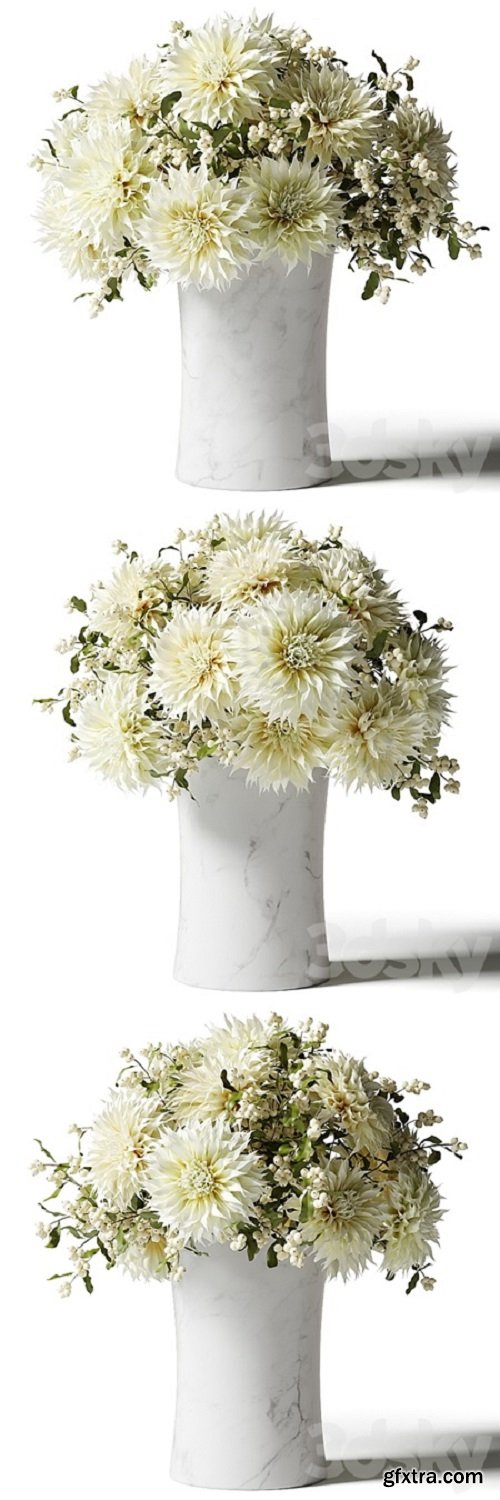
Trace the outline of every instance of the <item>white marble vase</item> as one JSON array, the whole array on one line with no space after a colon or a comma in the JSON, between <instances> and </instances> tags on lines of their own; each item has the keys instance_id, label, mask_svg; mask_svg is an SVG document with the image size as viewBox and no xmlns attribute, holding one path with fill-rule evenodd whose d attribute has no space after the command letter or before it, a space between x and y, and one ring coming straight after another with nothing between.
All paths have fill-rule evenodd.
<instances>
[{"instance_id":1,"label":"white marble vase","mask_svg":"<svg viewBox=\"0 0 500 1500\"><path fill-rule=\"evenodd\" d=\"M182 341L182 393L177 476L182 482L206 488L261 491L282 490L313 486L331 478L326 389L326 342L332 257L314 254L310 271L300 263L288 275L278 257L252 265L249 273L230 283L224 291L183 287L179 291Z\"/></svg>"},{"instance_id":2,"label":"white marble vase","mask_svg":"<svg viewBox=\"0 0 500 1500\"><path fill-rule=\"evenodd\" d=\"M183 791L178 800L180 835L180 906L175 978L186 985L219 990L260 991L302 988L323 982L330 977L323 900L323 846L328 784L326 773L317 771L309 789L299 792L293 789L278 793L247 785L245 771L231 771L215 759L206 758L190 781L190 794Z\"/></svg>"},{"instance_id":3,"label":"white marble vase","mask_svg":"<svg viewBox=\"0 0 500 1500\"><path fill-rule=\"evenodd\" d=\"M185 1277L173 1287L177 1342L177 1404L170 1477L179 1482L205 1488L263 1490L296 1487L318 1482L325 1474L320 1401L320 1335L324 1279L320 1267L310 1259L300 1271L283 1262L271 1271L262 1252L250 1264L245 1252L232 1252L228 1246L211 1246L206 1256L189 1255Z\"/></svg>"}]
</instances>

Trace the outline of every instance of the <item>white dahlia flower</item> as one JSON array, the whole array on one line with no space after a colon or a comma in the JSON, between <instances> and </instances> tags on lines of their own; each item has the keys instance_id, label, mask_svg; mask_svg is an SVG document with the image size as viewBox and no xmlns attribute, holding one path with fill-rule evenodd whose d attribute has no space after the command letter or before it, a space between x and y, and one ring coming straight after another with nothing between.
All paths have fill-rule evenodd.
<instances>
[{"instance_id":1,"label":"white dahlia flower","mask_svg":"<svg viewBox=\"0 0 500 1500\"><path fill-rule=\"evenodd\" d=\"M304 1238L313 1242L314 1259L320 1263L331 1278L339 1274L344 1281L351 1275L358 1276L371 1261L374 1242L383 1227L385 1210L380 1188L366 1177L361 1169L352 1167L348 1160L342 1159L329 1165L323 1175L320 1199L304 1229Z\"/></svg>"},{"instance_id":2,"label":"white dahlia flower","mask_svg":"<svg viewBox=\"0 0 500 1500\"><path fill-rule=\"evenodd\" d=\"M307 788L316 769L325 766L328 741L328 733L323 718L311 719L302 715L294 724L283 720L271 720L262 711L249 709L237 716L231 724L231 742L238 745L236 753L231 752L231 765L248 772L247 780L250 784L257 783L261 789L284 790L290 785L299 790Z\"/></svg>"},{"instance_id":3,"label":"white dahlia flower","mask_svg":"<svg viewBox=\"0 0 500 1500\"><path fill-rule=\"evenodd\" d=\"M211 1027L207 1039L203 1039L203 1058L182 1068L175 1096L175 1114L178 1121L214 1119L225 1114L231 1098L231 1089L224 1086L221 1073L226 1072L231 1087L240 1090L256 1084L269 1072L269 1054L267 1050L269 1038L269 1028L256 1015L244 1020L234 1017L226 1017L225 1024Z\"/></svg>"},{"instance_id":4,"label":"white dahlia flower","mask_svg":"<svg viewBox=\"0 0 500 1500\"><path fill-rule=\"evenodd\" d=\"M232 183L224 183L218 177L209 177L205 165L191 171L185 164L170 174L168 183L155 180L149 195L146 214L141 225L141 240L156 270L168 272L170 278L183 284L192 283L202 289L221 288L240 274L241 269L248 263L250 247L244 223L244 205L237 196Z\"/></svg>"},{"instance_id":5,"label":"white dahlia flower","mask_svg":"<svg viewBox=\"0 0 500 1500\"><path fill-rule=\"evenodd\" d=\"M363 1066L352 1057L340 1053L333 1055L327 1069L315 1073L314 1094L320 1100L321 1116L346 1132L352 1148L359 1154L377 1158L386 1155L394 1124L393 1112L390 1103L376 1095L376 1089Z\"/></svg>"},{"instance_id":6,"label":"white dahlia flower","mask_svg":"<svg viewBox=\"0 0 500 1500\"><path fill-rule=\"evenodd\" d=\"M148 603L151 584L151 570L138 558L131 561L126 560L116 569L110 582L106 585L97 586L88 611L92 630L101 632L107 636L119 637L125 634L135 625L139 623L145 607Z\"/></svg>"},{"instance_id":7,"label":"white dahlia flower","mask_svg":"<svg viewBox=\"0 0 500 1500\"><path fill-rule=\"evenodd\" d=\"M225 1115L230 1097L230 1092L223 1084L221 1074L224 1065L218 1057L204 1058L201 1062L186 1065L181 1071L175 1093L174 1103L176 1120L182 1124L193 1120L202 1121L213 1121L221 1116Z\"/></svg>"},{"instance_id":8,"label":"white dahlia flower","mask_svg":"<svg viewBox=\"0 0 500 1500\"><path fill-rule=\"evenodd\" d=\"M439 642L418 632L413 633L401 627L390 643L388 654L388 663L397 675L398 684L410 703L425 719L427 728L434 731L449 720L451 696L444 686L449 667L445 664L443 651Z\"/></svg>"},{"instance_id":9,"label":"white dahlia flower","mask_svg":"<svg viewBox=\"0 0 500 1500\"><path fill-rule=\"evenodd\" d=\"M155 776L162 775L170 769L162 727L147 714L148 701L144 690L136 678L112 673L97 696L87 696L78 711L75 738L80 753L105 777L115 781L122 789L131 790L143 788L154 783Z\"/></svg>"},{"instance_id":10,"label":"white dahlia flower","mask_svg":"<svg viewBox=\"0 0 500 1500\"><path fill-rule=\"evenodd\" d=\"M110 258L101 241L89 242L88 234L75 226L71 202L59 175L57 179L49 180L37 208L37 218L41 228L40 241L45 250L54 250L59 254L62 264L70 276L77 275L85 282L99 281L110 275Z\"/></svg>"},{"instance_id":11,"label":"white dahlia flower","mask_svg":"<svg viewBox=\"0 0 500 1500\"><path fill-rule=\"evenodd\" d=\"M334 186L327 178L322 168L300 161L297 156L291 160L262 157L259 162L253 163L243 170L240 179L240 196L245 205L244 223L262 259L277 251L289 271L300 261L310 267L313 253L326 254L335 243L341 203Z\"/></svg>"},{"instance_id":12,"label":"white dahlia flower","mask_svg":"<svg viewBox=\"0 0 500 1500\"><path fill-rule=\"evenodd\" d=\"M330 772L347 787L387 787L398 778L404 765L412 756L417 755L425 732L425 722L400 691L386 681L375 686L369 685L352 697L346 691L339 696L329 718L329 745L327 759Z\"/></svg>"},{"instance_id":13,"label":"white dahlia flower","mask_svg":"<svg viewBox=\"0 0 500 1500\"><path fill-rule=\"evenodd\" d=\"M206 590L209 598L230 608L236 605L245 605L284 589L290 577L291 565L280 537L275 535L261 538L255 537L240 545L229 545L215 549L206 569Z\"/></svg>"},{"instance_id":14,"label":"white dahlia flower","mask_svg":"<svg viewBox=\"0 0 500 1500\"><path fill-rule=\"evenodd\" d=\"M438 1224L443 1213L439 1191L430 1179L422 1173L409 1168L399 1173L398 1178L386 1188L388 1226L385 1235L384 1269L390 1272L404 1271L426 1262L433 1255L433 1246L439 1242Z\"/></svg>"},{"instance_id":15,"label":"white dahlia flower","mask_svg":"<svg viewBox=\"0 0 500 1500\"><path fill-rule=\"evenodd\" d=\"M306 140L305 153L306 161L318 157L321 163L326 165L335 157L339 158L343 166L368 154L380 127L381 109L371 88L352 78L339 66L331 67L325 62L320 69L311 66L301 74L299 87L303 113L309 119L309 132Z\"/></svg>"},{"instance_id":16,"label":"white dahlia flower","mask_svg":"<svg viewBox=\"0 0 500 1500\"><path fill-rule=\"evenodd\" d=\"M249 1147L249 1134L232 1131L224 1120L188 1124L177 1130L164 1130L151 1156L147 1182L152 1207L163 1224L176 1228L184 1238L192 1236L197 1240L224 1240L230 1227L249 1217L264 1188L264 1179L257 1155Z\"/></svg>"},{"instance_id":17,"label":"white dahlia flower","mask_svg":"<svg viewBox=\"0 0 500 1500\"><path fill-rule=\"evenodd\" d=\"M217 532L221 534L224 539L221 547L236 547L259 540L273 540L280 539L284 544L292 537L294 529L293 524L286 521L281 512L275 511L269 514L263 511L259 512L237 513L233 516L225 513L214 518L217 523Z\"/></svg>"},{"instance_id":18,"label":"white dahlia flower","mask_svg":"<svg viewBox=\"0 0 500 1500\"><path fill-rule=\"evenodd\" d=\"M188 120L201 121L212 126L229 121L237 124L240 120L256 118L260 111L260 95L268 94L273 81L272 46L269 36L256 34L237 19L227 17L202 26L187 36L179 36L168 59L166 70L167 91L182 91L177 110Z\"/></svg>"},{"instance_id":19,"label":"white dahlia flower","mask_svg":"<svg viewBox=\"0 0 500 1500\"><path fill-rule=\"evenodd\" d=\"M134 237L138 220L142 215L154 168L142 146L139 132L133 132L127 120L118 120L113 123L94 124L75 140L64 178L67 217L76 232L87 238L90 243L102 244L111 251L122 247L124 237Z\"/></svg>"},{"instance_id":20,"label":"white dahlia flower","mask_svg":"<svg viewBox=\"0 0 500 1500\"><path fill-rule=\"evenodd\" d=\"M433 175L429 185L430 189L434 194L438 189L442 196L448 197L454 190L455 169L451 161L450 133L445 133L442 126L436 119L432 111L419 108L413 101L406 101L395 110L387 128L387 135L390 148L398 153L398 165L406 172L411 165L419 178L419 190L422 194L425 181L419 169L425 165Z\"/></svg>"},{"instance_id":21,"label":"white dahlia flower","mask_svg":"<svg viewBox=\"0 0 500 1500\"><path fill-rule=\"evenodd\" d=\"M267 599L252 609L230 633L229 650L239 678L243 703L258 707L272 718L295 724L303 717L314 719L320 711L328 713L335 705L339 692L349 680L355 655L355 633L346 615L335 606L322 604L314 592L298 590Z\"/></svg>"},{"instance_id":22,"label":"white dahlia flower","mask_svg":"<svg viewBox=\"0 0 500 1500\"><path fill-rule=\"evenodd\" d=\"M204 719L217 720L234 701L234 682L228 658L227 633L217 614L209 607L203 606L196 610L178 611L162 632L152 650L151 686L162 703L175 717L185 715L192 726L200 725Z\"/></svg>"},{"instance_id":23,"label":"white dahlia flower","mask_svg":"<svg viewBox=\"0 0 500 1500\"><path fill-rule=\"evenodd\" d=\"M332 598L336 598L352 619L358 622L363 636L370 644L380 632L391 632L398 628L403 618L403 611L396 592L391 591L385 581L383 573L369 562L358 549L342 546L317 555L315 566L322 587Z\"/></svg>"},{"instance_id":24,"label":"white dahlia flower","mask_svg":"<svg viewBox=\"0 0 500 1500\"><path fill-rule=\"evenodd\" d=\"M129 1234L125 1250L119 1255L117 1264L135 1280L163 1280L171 1277L172 1261L177 1265L180 1243L173 1234L169 1234L151 1225L138 1222L134 1227L134 1231Z\"/></svg>"},{"instance_id":25,"label":"white dahlia flower","mask_svg":"<svg viewBox=\"0 0 500 1500\"><path fill-rule=\"evenodd\" d=\"M114 1095L86 1137L85 1161L90 1171L90 1178L100 1198L119 1210L127 1210L133 1197L143 1192L148 1154L154 1141L158 1138L158 1113L150 1101L140 1100L125 1090Z\"/></svg>"},{"instance_id":26,"label":"white dahlia flower","mask_svg":"<svg viewBox=\"0 0 500 1500\"><path fill-rule=\"evenodd\" d=\"M159 112L162 99L167 92L164 66L159 59L152 60L144 56L132 60L128 73L120 76L108 75L90 91L88 110L90 119L110 123L122 117L127 118L133 126L142 126L147 124L148 118Z\"/></svg>"}]
</instances>

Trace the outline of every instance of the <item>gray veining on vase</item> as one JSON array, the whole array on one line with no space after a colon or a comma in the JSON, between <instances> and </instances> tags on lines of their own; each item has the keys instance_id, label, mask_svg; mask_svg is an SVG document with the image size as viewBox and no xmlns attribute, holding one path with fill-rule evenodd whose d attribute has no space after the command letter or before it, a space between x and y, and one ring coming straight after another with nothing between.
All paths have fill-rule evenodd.
<instances>
[{"instance_id":1,"label":"gray veining on vase","mask_svg":"<svg viewBox=\"0 0 500 1500\"><path fill-rule=\"evenodd\" d=\"M326 344L332 257L314 254L310 271L300 263L288 275L277 257L253 264L248 274L230 283L224 291L199 289L191 285L179 289L182 343L182 394L177 476L186 483L207 488L260 491L306 487L326 481L333 472L329 448L326 384Z\"/></svg>"},{"instance_id":2,"label":"gray veining on vase","mask_svg":"<svg viewBox=\"0 0 500 1500\"><path fill-rule=\"evenodd\" d=\"M301 792L292 789L279 793L247 785L245 771L231 771L212 758L204 760L190 783L191 797L186 791L178 798L181 882L178 939L174 975L180 982L201 988L240 991L283 990L306 987L325 981L329 976L323 896L323 844L329 778L322 771L315 772L309 789Z\"/></svg>"},{"instance_id":3,"label":"gray veining on vase","mask_svg":"<svg viewBox=\"0 0 500 1500\"><path fill-rule=\"evenodd\" d=\"M170 1477L182 1483L208 1488L262 1490L302 1486L317 1482L325 1475L320 1396L320 1337L324 1279L320 1267L309 1259L301 1270L282 1262L270 1271L263 1252L250 1264L245 1252L233 1252L226 1246L210 1246L208 1256L188 1255L186 1275L173 1289L177 1342L178 1376L176 1417Z\"/></svg>"}]
</instances>

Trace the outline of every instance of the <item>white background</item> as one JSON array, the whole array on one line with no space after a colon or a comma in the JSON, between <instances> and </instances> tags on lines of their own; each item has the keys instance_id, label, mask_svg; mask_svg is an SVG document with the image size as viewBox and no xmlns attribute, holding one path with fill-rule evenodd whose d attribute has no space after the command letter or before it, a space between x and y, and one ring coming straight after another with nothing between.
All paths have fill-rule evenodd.
<instances>
[{"instance_id":1,"label":"white background","mask_svg":"<svg viewBox=\"0 0 500 1500\"><path fill-rule=\"evenodd\" d=\"M154 0L87 0L84 8L49 0L22 8L6 51L3 170L6 174L2 324L8 335L4 403L8 411L3 453L7 482L3 586L4 828L7 832L4 1045L4 1327L8 1333L9 1440L2 1462L8 1500L35 1495L41 1500L175 1491L167 1476L173 1410L175 1358L168 1288L134 1285L117 1273L64 1303L44 1278L56 1268L32 1233L38 1183L26 1175L35 1133L62 1150L67 1122L89 1120L113 1077L120 1047L193 1034L225 1009L268 1011L277 997L227 997L183 990L170 980L176 921L176 811L157 795L129 799L66 761L65 726L31 708L31 698L59 688L66 666L51 647L69 629L62 602L111 568L110 542L119 535L146 552L168 542L176 526L200 523L222 498L181 488L173 478L178 408L179 342L175 288L147 296L137 288L93 322L54 258L40 255L33 216L39 180L25 166L56 112L51 89L98 79L164 39L175 10ZM448 1202L435 1293L410 1297L375 1274L327 1292L324 1345L324 1408L331 1456L423 1454L461 1434L462 1466L474 1434L493 1434L492 1360L498 1226L493 1220L497 1187L498 996L495 973L352 983L282 1000L291 1018L309 1011L331 1019L333 1040L388 1073L432 1079L430 1101L471 1148L464 1163L446 1162L439 1171ZM426 825L384 795L330 798L326 891L335 957L458 955L495 949L494 882L498 841L498 476L350 484L282 497L288 514L317 531L336 521L395 577L410 605L452 618L457 710L446 748L462 762L463 793L434 809ZM337 452L347 457L408 450L450 437L495 431L494 390L498 341L497 237L492 233L482 262L453 265L436 245L436 271L410 288L397 287L388 306L360 303L361 280L335 265L330 335L330 402ZM279 20L304 24L358 69L367 70L372 45L394 66L417 54L419 96L453 125L464 217L495 226L496 51L492 7L479 0L469 12L452 3L343 2L328 21L322 4L277 6ZM192 3L183 18L203 22L206 5Z\"/></svg>"}]
</instances>

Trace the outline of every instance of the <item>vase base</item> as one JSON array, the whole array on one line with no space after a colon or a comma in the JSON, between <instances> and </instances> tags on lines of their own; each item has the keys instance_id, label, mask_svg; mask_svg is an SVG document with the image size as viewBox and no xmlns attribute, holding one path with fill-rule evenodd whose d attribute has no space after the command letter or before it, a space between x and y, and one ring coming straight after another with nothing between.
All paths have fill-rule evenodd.
<instances>
[{"instance_id":1,"label":"vase base","mask_svg":"<svg viewBox=\"0 0 500 1500\"><path fill-rule=\"evenodd\" d=\"M311 977L304 975L289 978L274 974L255 981L244 981L239 975L223 978L190 976L174 966L173 976L174 980L185 987L212 991L249 993L283 992L316 988L329 983L330 979L330 967L318 977Z\"/></svg>"},{"instance_id":2,"label":"vase base","mask_svg":"<svg viewBox=\"0 0 500 1500\"><path fill-rule=\"evenodd\" d=\"M284 492L299 489L314 488L330 484L334 477L334 465L326 465L319 476L307 475L300 466L280 466L280 473L274 468L253 463L246 469L240 469L226 475L216 475L209 473L198 475L183 471L182 465L177 465L176 474L178 481L191 487L219 491L266 493Z\"/></svg>"}]
</instances>

